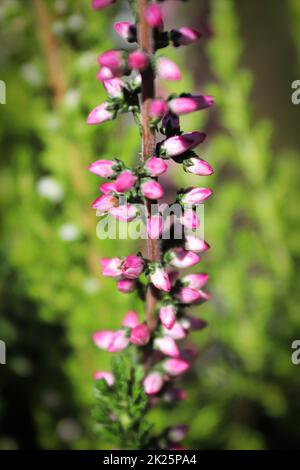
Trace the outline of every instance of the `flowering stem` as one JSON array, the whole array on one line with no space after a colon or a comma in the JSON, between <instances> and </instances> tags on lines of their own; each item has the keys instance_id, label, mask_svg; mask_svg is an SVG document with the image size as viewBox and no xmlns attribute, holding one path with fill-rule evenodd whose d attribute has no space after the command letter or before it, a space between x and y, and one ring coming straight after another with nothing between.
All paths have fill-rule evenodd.
<instances>
[{"instance_id":1,"label":"flowering stem","mask_svg":"<svg viewBox=\"0 0 300 470\"><path fill-rule=\"evenodd\" d=\"M152 67L149 67L141 73L142 79L142 101L141 105L142 125L142 161L144 162L154 154L155 138L155 134L150 125L150 108L151 100L155 98L155 94L154 73ZM139 24L138 40L139 48L151 57L153 50L152 29L145 20L145 10L149 0L137 0ZM147 289L146 300L146 319L149 330L154 332L157 322L154 313L155 306L157 299L157 290L151 283ZM159 241L147 238L147 253L149 261L160 261L161 258ZM150 215L152 204L156 204L156 201L146 199L147 213Z\"/></svg>"}]
</instances>

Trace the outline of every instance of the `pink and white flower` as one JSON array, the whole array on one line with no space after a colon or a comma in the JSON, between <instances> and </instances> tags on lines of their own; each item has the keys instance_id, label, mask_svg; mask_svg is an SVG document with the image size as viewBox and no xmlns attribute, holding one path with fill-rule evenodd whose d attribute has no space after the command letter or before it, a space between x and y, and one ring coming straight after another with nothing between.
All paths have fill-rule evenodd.
<instances>
[{"instance_id":1,"label":"pink and white flower","mask_svg":"<svg viewBox=\"0 0 300 470\"><path fill-rule=\"evenodd\" d=\"M117 287L120 292L125 293L129 293L135 290L136 288L136 284L135 280L131 279L120 279L117 283Z\"/></svg>"},{"instance_id":2,"label":"pink and white flower","mask_svg":"<svg viewBox=\"0 0 300 470\"><path fill-rule=\"evenodd\" d=\"M185 249L188 251L192 251L198 253L202 253L206 251L210 248L209 244L203 240L198 238L198 237L191 235L186 235L185 238Z\"/></svg>"},{"instance_id":3,"label":"pink and white flower","mask_svg":"<svg viewBox=\"0 0 300 470\"><path fill-rule=\"evenodd\" d=\"M173 42L176 47L181 46L183 46L191 44L196 41L202 36L201 33L191 28L187 27L181 27L181 28L174 30L172 30L172 36Z\"/></svg>"},{"instance_id":4,"label":"pink and white flower","mask_svg":"<svg viewBox=\"0 0 300 470\"><path fill-rule=\"evenodd\" d=\"M95 332L92 336L93 342L94 342L96 346L102 349L107 350L111 342L112 338L114 334L114 331L108 330L103 330Z\"/></svg>"},{"instance_id":5,"label":"pink and white flower","mask_svg":"<svg viewBox=\"0 0 300 470\"><path fill-rule=\"evenodd\" d=\"M98 160L88 165L88 170L93 173L104 178L108 178L113 177L116 175L116 170L117 164L116 160Z\"/></svg>"},{"instance_id":6,"label":"pink and white flower","mask_svg":"<svg viewBox=\"0 0 300 470\"><path fill-rule=\"evenodd\" d=\"M168 111L168 106L166 102L162 99L155 99L151 101L149 113L151 117L159 119L163 117Z\"/></svg>"},{"instance_id":7,"label":"pink and white flower","mask_svg":"<svg viewBox=\"0 0 300 470\"><path fill-rule=\"evenodd\" d=\"M133 188L137 181L137 176L133 174L130 170L125 170L121 173L120 173L115 182L115 188L116 192L120 193L124 193L128 191Z\"/></svg>"},{"instance_id":8,"label":"pink and white flower","mask_svg":"<svg viewBox=\"0 0 300 470\"><path fill-rule=\"evenodd\" d=\"M122 76L126 69L126 54L123 52L119 50L108 50L100 55L98 58L98 61L101 67L106 67L110 70L114 77Z\"/></svg>"},{"instance_id":9,"label":"pink and white flower","mask_svg":"<svg viewBox=\"0 0 300 470\"><path fill-rule=\"evenodd\" d=\"M149 176L154 177L160 176L166 172L168 168L166 161L161 158L157 157L150 157L146 162L144 166Z\"/></svg>"},{"instance_id":10,"label":"pink and white flower","mask_svg":"<svg viewBox=\"0 0 300 470\"><path fill-rule=\"evenodd\" d=\"M115 331L108 346L107 351L110 352L119 352L123 350L127 347L129 343L129 339L125 330L122 329Z\"/></svg>"},{"instance_id":11,"label":"pink and white flower","mask_svg":"<svg viewBox=\"0 0 300 470\"><path fill-rule=\"evenodd\" d=\"M113 375L111 372L105 371L96 371L94 375L95 380L99 380L104 379L109 386L111 386L113 385L115 380Z\"/></svg>"},{"instance_id":12,"label":"pink and white flower","mask_svg":"<svg viewBox=\"0 0 300 470\"><path fill-rule=\"evenodd\" d=\"M196 187L198 188L193 188L180 195L180 202L183 204L188 204L195 205L200 204L210 197L213 193L211 189L210 188L206 188Z\"/></svg>"},{"instance_id":13,"label":"pink and white flower","mask_svg":"<svg viewBox=\"0 0 300 470\"><path fill-rule=\"evenodd\" d=\"M163 376L160 372L156 371L153 371L148 374L145 378L143 382L144 389L146 394L151 395L158 393L161 389L163 385L164 381Z\"/></svg>"},{"instance_id":14,"label":"pink and white flower","mask_svg":"<svg viewBox=\"0 0 300 470\"><path fill-rule=\"evenodd\" d=\"M208 176L214 173L213 168L204 160L197 157L191 157L190 159L184 160L183 165L185 171L189 173L201 176Z\"/></svg>"},{"instance_id":15,"label":"pink and white flower","mask_svg":"<svg viewBox=\"0 0 300 470\"><path fill-rule=\"evenodd\" d=\"M122 273L122 266L123 260L120 258L114 257L116 258L102 258L100 261L102 268L102 274L107 277L117 277L121 275Z\"/></svg>"},{"instance_id":16,"label":"pink and white flower","mask_svg":"<svg viewBox=\"0 0 300 470\"><path fill-rule=\"evenodd\" d=\"M213 106L214 100L212 96L195 95L197 96L192 96L180 97L170 100L168 104L171 111L178 115L182 115L187 114Z\"/></svg>"},{"instance_id":17,"label":"pink and white flower","mask_svg":"<svg viewBox=\"0 0 300 470\"><path fill-rule=\"evenodd\" d=\"M126 278L131 279L135 279L139 277L143 271L144 269L144 261L140 256L134 255L130 255L125 258L125 259L122 265L122 275Z\"/></svg>"},{"instance_id":18,"label":"pink and white flower","mask_svg":"<svg viewBox=\"0 0 300 470\"><path fill-rule=\"evenodd\" d=\"M103 81L103 85L106 91L111 98L119 98L123 96L123 81L118 78L112 78L108 79L104 79Z\"/></svg>"},{"instance_id":19,"label":"pink and white flower","mask_svg":"<svg viewBox=\"0 0 300 470\"><path fill-rule=\"evenodd\" d=\"M107 103L103 103L98 106L92 110L88 116L87 121L88 124L93 125L100 124L106 121L111 120L114 118L114 114L111 110L107 109Z\"/></svg>"},{"instance_id":20,"label":"pink and white flower","mask_svg":"<svg viewBox=\"0 0 300 470\"><path fill-rule=\"evenodd\" d=\"M178 66L171 60L165 57L161 57L157 60L156 65L156 71L159 78L172 81L177 81L181 80L181 72Z\"/></svg>"},{"instance_id":21,"label":"pink and white flower","mask_svg":"<svg viewBox=\"0 0 300 470\"><path fill-rule=\"evenodd\" d=\"M165 337L159 337L154 340L154 349L158 350L164 354L173 357L178 357L180 353L179 349L175 341L172 337L168 336L163 336Z\"/></svg>"},{"instance_id":22,"label":"pink and white flower","mask_svg":"<svg viewBox=\"0 0 300 470\"><path fill-rule=\"evenodd\" d=\"M109 211L112 216L117 220L123 222L129 222L133 220L137 217L138 213L138 210L134 205L128 204L121 205L117 207L114 207Z\"/></svg>"},{"instance_id":23,"label":"pink and white flower","mask_svg":"<svg viewBox=\"0 0 300 470\"><path fill-rule=\"evenodd\" d=\"M165 140L162 145L161 148L162 155L166 155L168 157L173 157L181 154L193 149L205 140L206 136L204 133L199 132L195 131L196 132L189 132L181 135L177 135Z\"/></svg>"},{"instance_id":24,"label":"pink and white flower","mask_svg":"<svg viewBox=\"0 0 300 470\"><path fill-rule=\"evenodd\" d=\"M177 300L178 299L180 303L187 304L191 304L197 302L201 297L201 296L200 292L196 290L189 287L182 287L178 292L176 295Z\"/></svg>"},{"instance_id":25,"label":"pink and white flower","mask_svg":"<svg viewBox=\"0 0 300 470\"><path fill-rule=\"evenodd\" d=\"M208 281L209 277L208 274L204 273L200 273L196 274L189 274L185 276L181 279L182 283L187 287L189 287L195 289L200 289L205 286Z\"/></svg>"},{"instance_id":26,"label":"pink and white flower","mask_svg":"<svg viewBox=\"0 0 300 470\"><path fill-rule=\"evenodd\" d=\"M150 333L148 327L143 323L142 323L138 325L134 327L133 327L130 333L130 342L138 346L143 346L147 344L149 342L150 338Z\"/></svg>"},{"instance_id":27,"label":"pink and white flower","mask_svg":"<svg viewBox=\"0 0 300 470\"><path fill-rule=\"evenodd\" d=\"M178 358L171 358L173 359L168 359L163 362L163 368L165 372L171 376L176 376L180 375L188 370L190 366L188 362L182 359Z\"/></svg>"},{"instance_id":28,"label":"pink and white flower","mask_svg":"<svg viewBox=\"0 0 300 470\"><path fill-rule=\"evenodd\" d=\"M169 329L164 326L163 329L163 334L171 337L175 340L179 340L184 338L188 335L187 334L186 330L181 323L181 321L176 321L172 327L172 328Z\"/></svg>"},{"instance_id":29,"label":"pink and white flower","mask_svg":"<svg viewBox=\"0 0 300 470\"><path fill-rule=\"evenodd\" d=\"M146 7L145 14L145 19L148 24L153 28L157 28L158 29L163 30L164 26L163 20L162 11L159 5L155 4L151 4Z\"/></svg>"},{"instance_id":30,"label":"pink and white flower","mask_svg":"<svg viewBox=\"0 0 300 470\"><path fill-rule=\"evenodd\" d=\"M189 229L194 230L200 226L200 221L197 215L196 211L195 211L191 209L186 209L183 214L180 218L180 221L182 225Z\"/></svg>"},{"instance_id":31,"label":"pink and white flower","mask_svg":"<svg viewBox=\"0 0 300 470\"><path fill-rule=\"evenodd\" d=\"M168 305L164 305L160 307L159 314L160 320L164 327L168 329L172 329L176 321L176 310L174 306L175 305L169 304Z\"/></svg>"},{"instance_id":32,"label":"pink and white flower","mask_svg":"<svg viewBox=\"0 0 300 470\"><path fill-rule=\"evenodd\" d=\"M138 70L139 71L143 71L148 68L149 64L149 58L147 54L142 51L137 50L129 54L128 61L128 65L130 69Z\"/></svg>"},{"instance_id":33,"label":"pink and white flower","mask_svg":"<svg viewBox=\"0 0 300 470\"><path fill-rule=\"evenodd\" d=\"M170 292L171 288L171 286L169 278L167 272L163 270L163 268L157 263L152 271L149 276L152 283L156 288L165 292Z\"/></svg>"},{"instance_id":34,"label":"pink and white flower","mask_svg":"<svg viewBox=\"0 0 300 470\"><path fill-rule=\"evenodd\" d=\"M114 24L114 28L117 34L125 40L129 42L133 42L136 41L136 28L134 24L129 22L117 22Z\"/></svg>"},{"instance_id":35,"label":"pink and white flower","mask_svg":"<svg viewBox=\"0 0 300 470\"><path fill-rule=\"evenodd\" d=\"M146 180L143 181L140 188L143 195L143 196L149 199L159 199L164 196L164 192L163 188L160 183L154 180L150 179Z\"/></svg>"},{"instance_id":36,"label":"pink and white flower","mask_svg":"<svg viewBox=\"0 0 300 470\"><path fill-rule=\"evenodd\" d=\"M166 258L170 265L175 267L178 268L187 268L192 266L196 264L200 261L200 257L195 253L191 251L187 251L185 250L181 247L177 247L172 249L167 252L167 254Z\"/></svg>"},{"instance_id":37,"label":"pink and white flower","mask_svg":"<svg viewBox=\"0 0 300 470\"><path fill-rule=\"evenodd\" d=\"M136 327L139 323L139 319L137 313L134 311L128 311L124 317L122 322L122 326L130 328L132 328Z\"/></svg>"},{"instance_id":38,"label":"pink and white flower","mask_svg":"<svg viewBox=\"0 0 300 470\"><path fill-rule=\"evenodd\" d=\"M116 198L110 194L104 194L97 198L92 204L92 208L96 209L97 211L97 215L102 215L108 212L118 204L117 198Z\"/></svg>"},{"instance_id":39,"label":"pink and white flower","mask_svg":"<svg viewBox=\"0 0 300 470\"><path fill-rule=\"evenodd\" d=\"M114 78L114 75L111 70L107 67L101 67L96 76L97 80L98 80L102 82L105 80L111 79Z\"/></svg>"},{"instance_id":40,"label":"pink and white flower","mask_svg":"<svg viewBox=\"0 0 300 470\"><path fill-rule=\"evenodd\" d=\"M111 181L103 183L99 186L99 190L105 195L110 194L114 192L116 192L115 182Z\"/></svg>"}]
</instances>

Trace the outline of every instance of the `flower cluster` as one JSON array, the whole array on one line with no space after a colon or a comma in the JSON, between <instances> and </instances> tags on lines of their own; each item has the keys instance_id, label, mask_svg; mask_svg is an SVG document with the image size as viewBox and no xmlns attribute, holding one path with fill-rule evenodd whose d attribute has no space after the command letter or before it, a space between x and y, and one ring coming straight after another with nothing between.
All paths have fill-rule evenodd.
<instances>
[{"instance_id":1,"label":"flower cluster","mask_svg":"<svg viewBox=\"0 0 300 470\"><path fill-rule=\"evenodd\" d=\"M176 202L182 206L182 213L179 222L192 231L181 240L168 240L167 244L161 245L160 239L164 229L164 220L159 211L154 215L148 211L146 227L149 240L156 240L159 246L160 259L146 259L141 253L125 256L101 259L102 275L116 278L118 291L128 294L136 289L146 303L148 288L154 289L156 301L152 314L155 320L154 327L146 320L141 320L136 312L131 311L126 314L119 329L115 331L108 330L95 332L92 340L99 348L112 352L118 352L133 346L142 352L140 360L147 358L143 382L144 390L150 398L150 405L160 399L171 402L185 398L185 392L174 385L174 379L188 370L195 353L193 349L182 346L181 342L191 331L203 329L206 325L204 321L187 313L188 307L201 304L209 299L210 295L203 290L208 280L208 275L202 272L180 275L178 270L192 267L200 262L200 257L209 247L207 242L197 237L193 232L200 224L196 208L212 195L212 189L197 186L178 191ZM211 96L182 93L178 95L173 94L165 98L153 97L149 109L149 126L152 133L159 131L164 139L157 143L153 153L135 169L130 169L119 159L101 159L94 162L88 167L91 172L108 180L100 185L101 194L92 204L98 215L110 214L119 221L130 222L138 216L135 203L143 203L148 209L164 196L164 189L158 178L168 171L168 161L173 160L186 172L201 176L211 175L213 171L209 163L195 153L195 149L207 138L203 131L183 132L180 127L180 116L211 107L214 101ZM165 32L161 6L150 2L137 24L122 22L115 23L115 30L126 42L137 43L137 49L131 53L124 50L112 50L102 53L98 59L100 69L97 75L108 94L107 100L92 110L88 117L87 124L99 124L116 118L119 113L132 112L137 120L141 112L141 94L144 72L150 69L154 77L169 80L180 80L181 73L177 65L166 57L149 54L141 49L138 36L139 22L144 20L152 29L152 37L155 51L171 44L176 47L188 45L199 39L201 35L193 29L185 27ZM112 373L101 371L95 374L96 380L103 379L111 386L115 383ZM100 9L115 2L112 0L92 0L93 9Z\"/></svg>"}]
</instances>

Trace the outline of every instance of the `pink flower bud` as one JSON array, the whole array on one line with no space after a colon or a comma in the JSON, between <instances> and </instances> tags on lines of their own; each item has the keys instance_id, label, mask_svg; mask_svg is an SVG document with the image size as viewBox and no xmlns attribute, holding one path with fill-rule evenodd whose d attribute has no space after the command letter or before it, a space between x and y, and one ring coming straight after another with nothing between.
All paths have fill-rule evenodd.
<instances>
[{"instance_id":1,"label":"pink flower bud","mask_svg":"<svg viewBox=\"0 0 300 470\"><path fill-rule=\"evenodd\" d=\"M163 142L161 149L162 154L164 154L169 157L176 156L186 152L186 151L191 150L196 147L205 140L206 135L204 133L196 132L189 132L184 134L176 136L171 137Z\"/></svg>"},{"instance_id":2,"label":"pink flower bud","mask_svg":"<svg viewBox=\"0 0 300 470\"><path fill-rule=\"evenodd\" d=\"M179 340L185 338L187 335L185 328L181 325L181 322L176 321L172 327L172 328L169 329L165 327L163 327L163 334L171 337L175 340Z\"/></svg>"},{"instance_id":3,"label":"pink flower bud","mask_svg":"<svg viewBox=\"0 0 300 470\"><path fill-rule=\"evenodd\" d=\"M102 104L93 109L90 113L87 119L87 123L90 125L100 124L109 120L112 120L114 116L113 112L107 109L107 103L102 103Z\"/></svg>"},{"instance_id":4,"label":"pink flower bud","mask_svg":"<svg viewBox=\"0 0 300 470\"><path fill-rule=\"evenodd\" d=\"M180 353L177 345L174 339L169 336L163 336L165 337L156 338L154 341L154 349L161 351L164 354L173 357L178 357Z\"/></svg>"},{"instance_id":5,"label":"pink flower bud","mask_svg":"<svg viewBox=\"0 0 300 470\"><path fill-rule=\"evenodd\" d=\"M106 195L112 193L112 192L116 192L115 183L116 182L105 182L99 186L99 190L104 194Z\"/></svg>"},{"instance_id":6,"label":"pink flower bud","mask_svg":"<svg viewBox=\"0 0 300 470\"><path fill-rule=\"evenodd\" d=\"M125 293L129 293L135 290L136 286L136 282L134 280L130 279L120 279L117 283L117 287L120 292Z\"/></svg>"},{"instance_id":7,"label":"pink flower bud","mask_svg":"<svg viewBox=\"0 0 300 470\"><path fill-rule=\"evenodd\" d=\"M174 98L168 103L170 108L172 112L178 115L182 115L191 113L195 111L204 109L210 107L214 104L214 99L210 96L204 96L200 95L198 96L194 96Z\"/></svg>"},{"instance_id":8,"label":"pink flower bud","mask_svg":"<svg viewBox=\"0 0 300 470\"><path fill-rule=\"evenodd\" d=\"M136 182L138 178L129 170L126 170L119 174L119 175L116 180L115 185L116 191L119 193L124 193L132 189Z\"/></svg>"},{"instance_id":9,"label":"pink flower bud","mask_svg":"<svg viewBox=\"0 0 300 470\"><path fill-rule=\"evenodd\" d=\"M163 366L164 370L171 376L177 376L187 371L190 366L189 363L181 359L176 359L171 358L173 359L168 359L164 361Z\"/></svg>"},{"instance_id":10,"label":"pink flower bud","mask_svg":"<svg viewBox=\"0 0 300 470\"><path fill-rule=\"evenodd\" d=\"M130 279L135 279L139 277L143 271L144 269L144 263L143 259L139 256L135 255L130 255L125 258L125 259L122 265L122 275L127 278Z\"/></svg>"},{"instance_id":11,"label":"pink flower bud","mask_svg":"<svg viewBox=\"0 0 300 470\"><path fill-rule=\"evenodd\" d=\"M105 80L112 79L114 76L111 70L107 67L101 67L96 77L97 79L98 80L102 82Z\"/></svg>"},{"instance_id":12,"label":"pink flower bud","mask_svg":"<svg viewBox=\"0 0 300 470\"><path fill-rule=\"evenodd\" d=\"M144 167L148 173L149 176L154 177L160 176L166 172L168 167L167 163L162 158L154 157L150 157L146 162L144 166Z\"/></svg>"},{"instance_id":13,"label":"pink flower bud","mask_svg":"<svg viewBox=\"0 0 300 470\"><path fill-rule=\"evenodd\" d=\"M135 219L138 213L138 212L137 208L133 205L129 204L125 204L117 207L113 207L110 211L110 214L117 220L123 222L129 222Z\"/></svg>"},{"instance_id":14,"label":"pink flower bud","mask_svg":"<svg viewBox=\"0 0 300 470\"><path fill-rule=\"evenodd\" d=\"M111 98L119 98L123 96L123 81L118 78L109 78L111 79L107 79L103 80L103 85L106 91Z\"/></svg>"},{"instance_id":15,"label":"pink flower bud","mask_svg":"<svg viewBox=\"0 0 300 470\"><path fill-rule=\"evenodd\" d=\"M151 216L147 219L147 233L149 238L152 239L159 239L160 235L162 234L163 228L163 220L162 215L159 214Z\"/></svg>"},{"instance_id":16,"label":"pink flower bud","mask_svg":"<svg viewBox=\"0 0 300 470\"><path fill-rule=\"evenodd\" d=\"M151 395L158 393L161 389L163 385L163 375L159 372L153 371L148 374L145 378L143 382L144 387L145 391L146 394Z\"/></svg>"},{"instance_id":17,"label":"pink flower bud","mask_svg":"<svg viewBox=\"0 0 300 470\"><path fill-rule=\"evenodd\" d=\"M201 296L200 292L194 289L187 287L182 287L176 295L176 297L179 301L180 303L187 304L191 304L197 302L201 297Z\"/></svg>"},{"instance_id":18,"label":"pink flower bud","mask_svg":"<svg viewBox=\"0 0 300 470\"><path fill-rule=\"evenodd\" d=\"M139 321L137 313L134 311L128 311L124 318L123 317L122 326L132 328L136 327L139 323Z\"/></svg>"},{"instance_id":19,"label":"pink flower bud","mask_svg":"<svg viewBox=\"0 0 300 470\"><path fill-rule=\"evenodd\" d=\"M150 280L152 283L156 288L165 292L170 292L171 288L170 281L168 275L162 268L159 264L156 264L154 271L150 274Z\"/></svg>"},{"instance_id":20,"label":"pink flower bud","mask_svg":"<svg viewBox=\"0 0 300 470\"><path fill-rule=\"evenodd\" d=\"M102 274L107 277L116 277L120 276L122 272L121 268L123 260L120 258L114 257L116 258L103 258L100 260L102 268Z\"/></svg>"},{"instance_id":21,"label":"pink flower bud","mask_svg":"<svg viewBox=\"0 0 300 470\"><path fill-rule=\"evenodd\" d=\"M181 80L181 73L179 67L172 61L171 60L164 57L161 57L157 60L156 65L156 69L158 77L166 80L175 81Z\"/></svg>"},{"instance_id":22,"label":"pink flower bud","mask_svg":"<svg viewBox=\"0 0 300 470\"><path fill-rule=\"evenodd\" d=\"M198 188L193 188L184 193L180 196L180 202L183 204L191 204L193 205L200 204L210 197L212 195L213 191L209 188L204 188L196 187Z\"/></svg>"},{"instance_id":23,"label":"pink flower bud","mask_svg":"<svg viewBox=\"0 0 300 470\"><path fill-rule=\"evenodd\" d=\"M109 178L115 176L116 174L115 168L117 163L115 160L98 160L88 165L88 170L93 173L104 178Z\"/></svg>"},{"instance_id":24,"label":"pink flower bud","mask_svg":"<svg viewBox=\"0 0 300 470\"><path fill-rule=\"evenodd\" d=\"M189 287L195 289L201 289L207 282L209 278L208 274L204 273L200 273L198 274L189 274L183 277L182 279L182 283L187 287Z\"/></svg>"},{"instance_id":25,"label":"pink flower bud","mask_svg":"<svg viewBox=\"0 0 300 470\"><path fill-rule=\"evenodd\" d=\"M117 330L113 335L111 339L111 341L108 347L108 352L119 352L123 350L127 347L129 343L129 339L127 338L127 334L125 330Z\"/></svg>"},{"instance_id":26,"label":"pink flower bud","mask_svg":"<svg viewBox=\"0 0 300 470\"><path fill-rule=\"evenodd\" d=\"M185 249L188 251L193 251L197 253L202 253L208 250L209 248L209 244L203 240L202 240L195 236L191 235L186 235L185 238Z\"/></svg>"},{"instance_id":27,"label":"pink flower bud","mask_svg":"<svg viewBox=\"0 0 300 470\"><path fill-rule=\"evenodd\" d=\"M130 342L138 346L142 346L146 345L149 341L150 337L150 333L147 327L144 323L143 323L136 326L131 330L130 337Z\"/></svg>"},{"instance_id":28,"label":"pink flower bud","mask_svg":"<svg viewBox=\"0 0 300 470\"><path fill-rule=\"evenodd\" d=\"M149 113L151 117L156 118L162 118L168 111L168 106L166 102L162 99L155 99L151 101Z\"/></svg>"},{"instance_id":29,"label":"pink flower bud","mask_svg":"<svg viewBox=\"0 0 300 470\"><path fill-rule=\"evenodd\" d=\"M114 377L112 373L111 372L103 371L96 371L94 375L95 380L99 380L104 379L110 387L111 386L114 384Z\"/></svg>"},{"instance_id":30,"label":"pink flower bud","mask_svg":"<svg viewBox=\"0 0 300 470\"><path fill-rule=\"evenodd\" d=\"M149 59L146 53L138 50L129 54L128 61L128 65L130 69L138 70L140 71L144 71L149 65Z\"/></svg>"},{"instance_id":31,"label":"pink flower bud","mask_svg":"<svg viewBox=\"0 0 300 470\"><path fill-rule=\"evenodd\" d=\"M135 42L136 40L136 28L134 24L129 22L118 22L114 24L114 28L117 34L125 40L129 42Z\"/></svg>"},{"instance_id":32,"label":"pink flower bud","mask_svg":"<svg viewBox=\"0 0 300 470\"><path fill-rule=\"evenodd\" d=\"M196 157L193 157L186 160L184 160L183 165L185 171L189 173L195 174L201 176L208 176L214 173L214 172L211 166L204 160Z\"/></svg>"},{"instance_id":33,"label":"pink flower bud","mask_svg":"<svg viewBox=\"0 0 300 470\"><path fill-rule=\"evenodd\" d=\"M105 8L105 7L110 5L114 3L116 1L114 0L92 0L92 8L96 10L99 10Z\"/></svg>"},{"instance_id":34,"label":"pink flower bud","mask_svg":"<svg viewBox=\"0 0 300 470\"><path fill-rule=\"evenodd\" d=\"M98 331L93 334L92 337L93 341L97 347L101 348L102 349L107 350L114 334L114 332L110 330L101 330L103 331Z\"/></svg>"},{"instance_id":35,"label":"pink flower bud","mask_svg":"<svg viewBox=\"0 0 300 470\"><path fill-rule=\"evenodd\" d=\"M108 50L100 55L98 58L98 61L101 66L110 69L114 77L116 77L121 76L124 72L126 68L125 59L124 61L125 56L124 52L117 50Z\"/></svg>"},{"instance_id":36,"label":"pink flower bud","mask_svg":"<svg viewBox=\"0 0 300 470\"><path fill-rule=\"evenodd\" d=\"M153 28L156 28L162 30L164 27L162 12L160 6L156 4L152 4L148 5L145 11L145 19L148 24Z\"/></svg>"},{"instance_id":37,"label":"pink flower bud","mask_svg":"<svg viewBox=\"0 0 300 470\"><path fill-rule=\"evenodd\" d=\"M188 210L184 210L184 212L180 219L181 224L188 228L193 230L199 227L200 225L200 221L198 218L196 211L195 211L191 209L186 209Z\"/></svg>"},{"instance_id":38,"label":"pink flower bud","mask_svg":"<svg viewBox=\"0 0 300 470\"><path fill-rule=\"evenodd\" d=\"M160 184L160 183L154 180L148 179L150 180L144 180L144 181L141 185L140 189L143 196L149 199L158 199L164 196L164 192L163 188Z\"/></svg>"},{"instance_id":39,"label":"pink flower bud","mask_svg":"<svg viewBox=\"0 0 300 470\"><path fill-rule=\"evenodd\" d=\"M174 46L180 46L187 45L191 44L196 41L202 36L201 33L193 29L186 27L182 27L180 28L171 32L171 33Z\"/></svg>"},{"instance_id":40,"label":"pink flower bud","mask_svg":"<svg viewBox=\"0 0 300 470\"><path fill-rule=\"evenodd\" d=\"M174 325L176 321L176 312L175 307L171 304L160 307L159 316L162 324L168 329L171 329Z\"/></svg>"},{"instance_id":41,"label":"pink flower bud","mask_svg":"<svg viewBox=\"0 0 300 470\"><path fill-rule=\"evenodd\" d=\"M177 268L187 268L192 266L196 264L200 261L200 257L197 254L190 251L185 251L182 247L178 247L170 250L167 254L167 259L169 260L169 264Z\"/></svg>"},{"instance_id":42,"label":"pink flower bud","mask_svg":"<svg viewBox=\"0 0 300 470\"><path fill-rule=\"evenodd\" d=\"M98 215L102 215L109 211L116 206L117 202L118 202L116 198L113 196L109 194L104 194L97 198L92 204L92 208L96 209Z\"/></svg>"}]
</instances>

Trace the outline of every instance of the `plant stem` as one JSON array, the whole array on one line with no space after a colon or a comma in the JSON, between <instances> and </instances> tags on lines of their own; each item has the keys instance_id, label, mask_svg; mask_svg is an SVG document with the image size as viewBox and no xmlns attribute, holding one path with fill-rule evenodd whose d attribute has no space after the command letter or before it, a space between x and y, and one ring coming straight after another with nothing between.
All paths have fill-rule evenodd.
<instances>
[{"instance_id":1,"label":"plant stem","mask_svg":"<svg viewBox=\"0 0 300 470\"><path fill-rule=\"evenodd\" d=\"M155 134L150 127L150 115L149 111L151 100L155 97L154 72L152 67L148 67L142 74L142 101L141 105L142 123L142 160L145 161L149 158L154 155L155 141ZM145 10L149 0L137 0L137 7L139 23L138 42L140 48L151 57L153 53L153 49L152 30L145 20ZM155 330L157 322L154 313L155 307L157 300L157 292L154 286L150 284L147 290L146 297L146 319L149 330L151 331ZM160 244L158 240L147 239L147 247L148 259L151 261L160 261ZM157 204L156 201L147 200L146 203L148 216L151 214L151 208L152 204Z\"/></svg>"}]
</instances>

